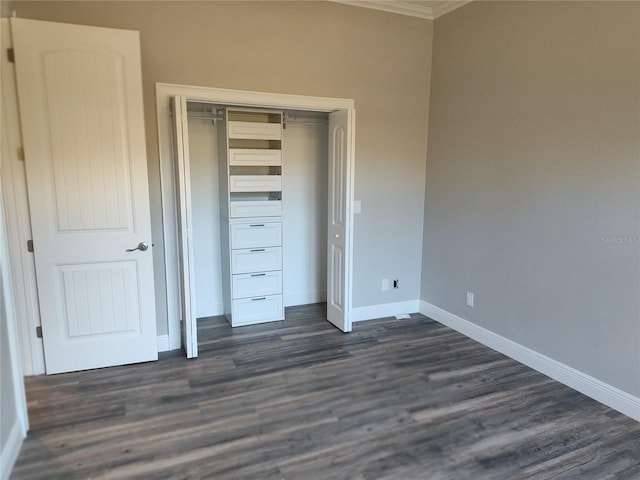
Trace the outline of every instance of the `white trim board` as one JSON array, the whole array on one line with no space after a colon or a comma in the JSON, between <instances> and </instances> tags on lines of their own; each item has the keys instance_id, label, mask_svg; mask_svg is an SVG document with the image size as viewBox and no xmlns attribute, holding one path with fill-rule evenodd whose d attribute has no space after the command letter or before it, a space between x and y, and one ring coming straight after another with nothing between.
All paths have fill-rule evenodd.
<instances>
[{"instance_id":1,"label":"white trim board","mask_svg":"<svg viewBox=\"0 0 640 480\"><path fill-rule=\"evenodd\" d=\"M285 307L313 304L317 303L326 302L327 297L326 294L326 289L321 291L309 291L287 292L283 292L283 299Z\"/></svg>"},{"instance_id":2,"label":"white trim board","mask_svg":"<svg viewBox=\"0 0 640 480\"><path fill-rule=\"evenodd\" d=\"M20 452L25 435L20 421L17 417L12 426L3 449L0 453L1 462L0 463L0 480L9 480L11 472Z\"/></svg>"},{"instance_id":3,"label":"white trim board","mask_svg":"<svg viewBox=\"0 0 640 480\"><path fill-rule=\"evenodd\" d=\"M213 304L196 305L196 318L202 318L216 316L224 315L224 307L222 303L211 303Z\"/></svg>"},{"instance_id":4,"label":"white trim board","mask_svg":"<svg viewBox=\"0 0 640 480\"><path fill-rule=\"evenodd\" d=\"M425 301L420 301L420 313L431 318L488 347L493 349L583 394L628 416L636 421L640 421L640 398L634 396L571 367L481 327Z\"/></svg>"},{"instance_id":5,"label":"white trim board","mask_svg":"<svg viewBox=\"0 0 640 480\"><path fill-rule=\"evenodd\" d=\"M167 335L158 335L157 338L157 351L160 352L170 351L169 344L169 336Z\"/></svg>"},{"instance_id":6,"label":"white trim board","mask_svg":"<svg viewBox=\"0 0 640 480\"><path fill-rule=\"evenodd\" d=\"M19 348L23 375L37 375L45 373L43 342L33 334L36 327L40 326L40 315L35 271L34 256L24 248L26 241L32 238L25 169L25 162L19 159L18 148L22 146L22 142L15 74L15 64L9 62L6 56L2 56L2 67L2 156L1 173L4 196L5 218L9 248L9 256L12 268L14 300L16 314ZM2 18L2 43L8 47L12 47L9 18Z\"/></svg>"},{"instance_id":7,"label":"white trim board","mask_svg":"<svg viewBox=\"0 0 640 480\"><path fill-rule=\"evenodd\" d=\"M388 317L390 317L401 314L414 313L418 311L419 307L419 300L411 300L407 301L390 303L361 307L352 308L352 322L357 322Z\"/></svg>"}]
</instances>

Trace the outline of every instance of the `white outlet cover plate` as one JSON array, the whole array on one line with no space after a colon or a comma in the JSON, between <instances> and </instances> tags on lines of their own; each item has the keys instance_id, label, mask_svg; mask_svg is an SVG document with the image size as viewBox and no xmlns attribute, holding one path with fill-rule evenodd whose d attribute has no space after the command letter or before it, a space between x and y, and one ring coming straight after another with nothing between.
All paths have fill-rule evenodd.
<instances>
[{"instance_id":1,"label":"white outlet cover plate","mask_svg":"<svg viewBox=\"0 0 640 480\"><path fill-rule=\"evenodd\" d=\"M361 212L361 201L359 200L354 200L352 205L354 214L360 214Z\"/></svg>"},{"instance_id":2,"label":"white outlet cover plate","mask_svg":"<svg viewBox=\"0 0 640 480\"><path fill-rule=\"evenodd\" d=\"M473 307L474 305L474 294L470 292L467 292L466 301L466 305L470 307Z\"/></svg>"}]
</instances>

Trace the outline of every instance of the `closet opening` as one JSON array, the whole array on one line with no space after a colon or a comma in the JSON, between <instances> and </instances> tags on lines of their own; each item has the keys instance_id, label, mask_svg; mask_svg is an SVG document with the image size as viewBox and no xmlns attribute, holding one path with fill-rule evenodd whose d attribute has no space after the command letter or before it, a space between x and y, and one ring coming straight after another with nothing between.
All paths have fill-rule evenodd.
<instances>
[{"instance_id":1,"label":"closet opening","mask_svg":"<svg viewBox=\"0 0 640 480\"><path fill-rule=\"evenodd\" d=\"M352 329L350 320L353 171L353 133L355 112L351 100L267 94L164 85L158 85L157 91L164 220L170 347L179 348L180 337L175 338L182 325L183 343L188 357L197 356L197 318L225 315L233 327L284 319L284 307L327 302L327 319L346 333ZM173 234L178 255L171 255L170 247ZM237 100L259 95L263 102ZM198 89L198 95L184 95L190 89ZM177 275L177 286L170 277L173 270ZM171 321L177 305L178 322ZM173 222L170 207L175 207ZM167 139L167 129L174 134Z\"/></svg>"},{"instance_id":2,"label":"closet opening","mask_svg":"<svg viewBox=\"0 0 640 480\"><path fill-rule=\"evenodd\" d=\"M282 264L275 282L280 284L279 290L263 280L275 277L274 270L258 271L246 279L231 274L232 287L243 280L247 283L261 274L263 288L255 291L256 295L282 294L282 308L326 301L327 211L327 180L328 114L324 112L305 112L283 111L281 116L268 111L261 115L259 110L246 112L229 109L225 106L188 101L187 110L189 162L193 248L194 285L196 318L229 314L229 298L225 299L224 257L230 253L223 248L220 235L226 235L230 214L237 225L244 225L244 218L259 219L268 223L281 222ZM221 170L225 152L221 150L225 142L223 129L219 124L225 122L225 111L230 121L263 121L282 126L282 140L263 140L229 139L228 147L232 152L241 151L250 159L227 167L230 177L277 177L281 184L281 190L272 191L255 188L250 191L229 191L228 204L232 212L227 211L227 199L220 197L224 193L219 184L226 173ZM269 152L281 152L281 161L269 161ZM257 160L255 152L263 153Z\"/></svg>"}]
</instances>

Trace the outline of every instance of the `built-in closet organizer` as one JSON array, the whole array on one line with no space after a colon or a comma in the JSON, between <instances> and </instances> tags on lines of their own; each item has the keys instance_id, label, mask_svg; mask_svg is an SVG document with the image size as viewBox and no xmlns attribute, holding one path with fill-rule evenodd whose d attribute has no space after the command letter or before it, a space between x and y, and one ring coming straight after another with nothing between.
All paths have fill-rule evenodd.
<instances>
[{"instance_id":1,"label":"built-in closet organizer","mask_svg":"<svg viewBox=\"0 0 640 480\"><path fill-rule=\"evenodd\" d=\"M282 214L282 113L274 112L227 109L224 122L219 122L219 139L224 139L219 156L219 172L221 199L221 241L223 256L223 292L226 315L232 326L238 326L284 319L283 289Z\"/></svg>"},{"instance_id":2,"label":"built-in closet organizer","mask_svg":"<svg viewBox=\"0 0 640 480\"><path fill-rule=\"evenodd\" d=\"M195 125L199 120L190 120L190 129L199 137L189 141L196 170L192 174L192 185L202 185L193 189L194 209L210 211L209 205L200 205L196 196L211 205L211 192L202 192L206 178L212 178L203 169L207 164L203 157L211 156L212 145L216 145L215 159L218 181L220 244L215 239L208 245L205 238L198 238L199 224L210 223L203 213L194 215L194 229L197 303L213 305L221 301L225 315L233 327L284 319L284 306L326 301L327 115L238 108L216 107L221 117L216 120L215 140L209 140L205 125ZM219 248L221 261L219 279L205 280L218 275L199 262L199 255L208 260L212 255L204 251ZM198 285L203 278L207 286Z\"/></svg>"}]
</instances>

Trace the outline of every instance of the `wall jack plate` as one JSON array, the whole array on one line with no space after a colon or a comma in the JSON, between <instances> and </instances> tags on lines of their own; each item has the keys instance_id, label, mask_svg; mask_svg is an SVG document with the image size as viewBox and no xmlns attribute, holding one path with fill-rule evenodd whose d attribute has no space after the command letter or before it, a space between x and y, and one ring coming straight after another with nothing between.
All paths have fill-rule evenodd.
<instances>
[{"instance_id":1,"label":"wall jack plate","mask_svg":"<svg viewBox=\"0 0 640 480\"><path fill-rule=\"evenodd\" d=\"M466 295L466 305L469 307L473 307L474 305L474 294L471 292L467 292Z\"/></svg>"}]
</instances>

